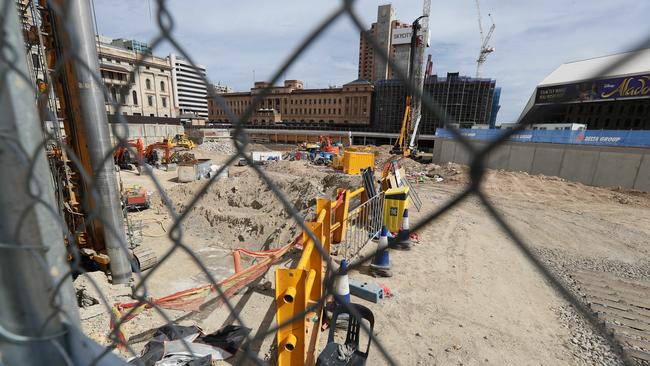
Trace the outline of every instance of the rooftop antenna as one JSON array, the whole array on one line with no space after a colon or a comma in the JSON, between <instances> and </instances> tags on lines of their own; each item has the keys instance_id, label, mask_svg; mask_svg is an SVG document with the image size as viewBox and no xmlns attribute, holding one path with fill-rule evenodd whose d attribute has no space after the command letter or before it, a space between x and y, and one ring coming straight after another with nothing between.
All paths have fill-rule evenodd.
<instances>
[{"instance_id":1,"label":"rooftop antenna","mask_svg":"<svg viewBox=\"0 0 650 366\"><path fill-rule=\"evenodd\" d=\"M481 42L480 50L479 55L477 60L476 77L479 78L480 76L480 70L482 66L485 62L487 58L487 56L495 50L494 48L488 45L495 28L496 27L490 13L488 15L492 23L492 24L486 36L484 34L482 24L479 0L476 0L476 7L478 16L478 20Z\"/></svg>"}]
</instances>

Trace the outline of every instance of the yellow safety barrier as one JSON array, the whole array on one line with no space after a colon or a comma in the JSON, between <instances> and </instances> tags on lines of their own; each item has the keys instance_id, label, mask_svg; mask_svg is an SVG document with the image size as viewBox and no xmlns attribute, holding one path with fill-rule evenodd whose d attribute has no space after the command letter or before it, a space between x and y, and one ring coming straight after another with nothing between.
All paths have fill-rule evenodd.
<instances>
[{"instance_id":1,"label":"yellow safety barrier","mask_svg":"<svg viewBox=\"0 0 650 366\"><path fill-rule=\"evenodd\" d=\"M323 295L324 264L322 255L307 233L303 233L303 253L296 267L292 269L276 269L276 316L278 324L284 324L297 315L303 313L310 307L316 305ZM320 331L320 323L322 315L322 304L298 319L277 330L278 365L313 365ZM330 253L331 241L332 200L324 199L317 199L317 211L318 215L315 222L304 222L315 238L319 239L326 253Z\"/></svg>"},{"instance_id":2,"label":"yellow safety barrier","mask_svg":"<svg viewBox=\"0 0 650 366\"><path fill-rule=\"evenodd\" d=\"M289 365L294 366L311 365L315 364L315 360L322 316L322 304L309 312L305 313L307 309L317 304L324 294L323 283L325 271L325 264L321 253L307 233L303 233L303 253L296 267L291 269L282 268L276 269L276 319L278 324L284 324L300 314L306 314L278 329L277 333L278 365L283 366ZM310 231L322 244L325 253L330 253L332 243L339 243L345 238L346 224L351 200L358 196L362 202L368 199L365 189L361 187L353 191L342 189L337 189L337 199L333 201L321 198L317 200L316 210L317 216L315 221L305 222Z\"/></svg>"}]
</instances>

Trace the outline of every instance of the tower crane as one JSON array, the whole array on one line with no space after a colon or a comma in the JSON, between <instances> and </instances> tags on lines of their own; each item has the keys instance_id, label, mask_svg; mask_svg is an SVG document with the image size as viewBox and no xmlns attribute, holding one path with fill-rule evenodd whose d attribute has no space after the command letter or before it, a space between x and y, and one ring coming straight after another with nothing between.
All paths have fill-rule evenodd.
<instances>
[{"instance_id":1,"label":"tower crane","mask_svg":"<svg viewBox=\"0 0 650 366\"><path fill-rule=\"evenodd\" d=\"M476 78L480 77L480 71L481 67L486 60L488 55L495 51L494 47L488 45L494 31L495 27L494 21L492 19L491 14L487 14L492 22L492 24L487 33L484 37L480 8L479 0L476 0L476 6L478 17L478 22L481 40L481 43L479 55L477 59Z\"/></svg>"}]
</instances>

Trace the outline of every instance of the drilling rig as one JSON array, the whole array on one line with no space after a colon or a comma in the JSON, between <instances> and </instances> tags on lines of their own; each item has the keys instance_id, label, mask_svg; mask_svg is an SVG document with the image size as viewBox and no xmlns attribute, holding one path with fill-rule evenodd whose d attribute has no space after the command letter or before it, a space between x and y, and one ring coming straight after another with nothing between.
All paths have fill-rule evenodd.
<instances>
[{"instance_id":1,"label":"drilling rig","mask_svg":"<svg viewBox=\"0 0 650 366\"><path fill-rule=\"evenodd\" d=\"M408 83L415 86L416 90L423 91L424 79L423 66L425 49L428 45L428 25L430 13L430 0L424 0L422 15L415 19L412 25L412 32L410 48L409 67L407 71ZM419 126L421 119L421 102L420 98L414 98L407 89L405 101L406 106L399 136L394 145L391 153L414 157L417 155L417 141L419 133ZM428 63L426 68L429 69Z\"/></svg>"},{"instance_id":2,"label":"drilling rig","mask_svg":"<svg viewBox=\"0 0 650 366\"><path fill-rule=\"evenodd\" d=\"M130 283L132 270L145 270L140 258L147 258L146 268L154 265L150 254L139 246L140 256L127 241L124 215L121 205L105 106L104 88L100 74L89 0L18 0L18 7L23 23L27 53L37 57L26 57L31 61L32 75L40 93L37 97L42 121L52 126L48 153L59 209L68 229L65 239L71 261L78 252L83 264L87 259L94 265L110 273L112 282L116 284ZM62 122L64 130L64 137L59 130Z\"/></svg>"}]
</instances>

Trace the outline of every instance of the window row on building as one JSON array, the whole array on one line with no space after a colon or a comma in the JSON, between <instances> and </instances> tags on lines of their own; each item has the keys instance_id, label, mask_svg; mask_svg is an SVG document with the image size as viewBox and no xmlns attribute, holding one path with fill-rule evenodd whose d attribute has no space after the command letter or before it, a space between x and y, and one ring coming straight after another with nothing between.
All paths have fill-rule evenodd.
<instances>
[{"instance_id":1,"label":"window row on building","mask_svg":"<svg viewBox=\"0 0 650 366\"><path fill-rule=\"evenodd\" d=\"M265 88L271 88L270 96L265 97L258 101L248 122L252 124L264 124L285 121L317 121L322 122L329 121L334 124L347 124L366 125L370 124L371 104L373 85L363 80L356 80L341 87L331 87L327 89L304 89L302 80L286 80L284 86L272 87L265 83L256 83L249 93L228 93L220 94L220 96L231 111L237 116L242 116L251 105L255 97ZM225 111L216 100L210 99L208 104L210 120L217 122L232 122Z\"/></svg>"}]
</instances>

